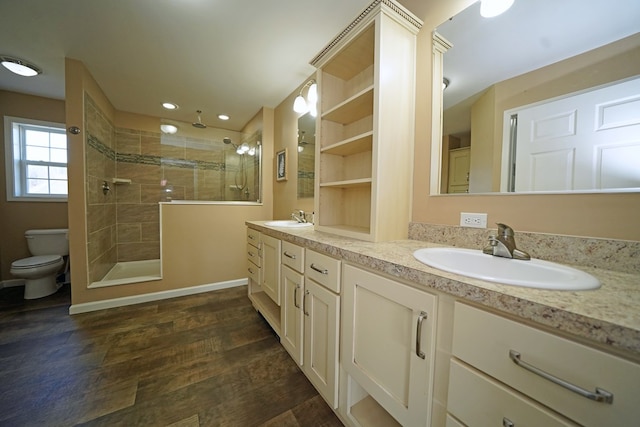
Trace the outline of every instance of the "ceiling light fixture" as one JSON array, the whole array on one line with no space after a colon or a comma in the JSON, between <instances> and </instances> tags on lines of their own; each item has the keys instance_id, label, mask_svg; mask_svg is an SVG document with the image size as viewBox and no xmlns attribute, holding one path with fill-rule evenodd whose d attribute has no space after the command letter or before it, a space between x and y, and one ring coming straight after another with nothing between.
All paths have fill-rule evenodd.
<instances>
[{"instance_id":1,"label":"ceiling light fixture","mask_svg":"<svg viewBox=\"0 0 640 427\"><path fill-rule=\"evenodd\" d=\"M162 105L162 107L168 110L175 110L179 108L180 107L176 104L171 102L163 102Z\"/></svg>"},{"instance_id":2,"label":"ceiling light fixture","mask_svg":"<svg viewBox=\"0 0 640 427\"><path fill-rule=\"evenodd\" d=\"M488 18L497 16L503 13L509 9L513 4L515 0L481 0L480 13L482 17Z\"/></svg>"},{"instance_id":3,"label":"ceiling light fixture","mask_svg":"<svg viewBox=\"0 0 640 427\"><path fill-rule=\"evenodd\" d=\"M2 55L0 58L0 64L10 71L21 76L31 77L42 73L42 70L36 66L18 58Z\"/></svg>"},{"instance_id":4,"label":"ceiling light fixture","mask_svg":"<svg viewBox=\"0 0 640 427\"><path fill-rule=\"evenodd\" d=\"M161 126L160 127L162 132L166 134L174 134L177 132L178 128L177 126L169 124L161 124Z\"/></svg>"},{"instance_id":5,"label":"ceiling light fixture","mask_svg":"<svg viewBox=\"0 0 640 427\"><path fill-rule=\"evenodd\" d=\"M229 116L225 114L220 114L216 117L221 120L226 121L230 119L230 116Z\"/></svg>"},{"instance_id":6,"label":"ceiling light fixture","mask_svg":"<svg viewBox=\"0 0 640 427\"><path fill-rule=\"evenodd\" d=\"M300 90L299 95L295 99L293 108L295 112L302 114L309 112L314 118L317 114L317 102L318 100L317 85L316 81L313 79L308 81L304 84ZM307 98L305 99L303 95L304 90L307 89Z\"/></svg>"}]
</instances>

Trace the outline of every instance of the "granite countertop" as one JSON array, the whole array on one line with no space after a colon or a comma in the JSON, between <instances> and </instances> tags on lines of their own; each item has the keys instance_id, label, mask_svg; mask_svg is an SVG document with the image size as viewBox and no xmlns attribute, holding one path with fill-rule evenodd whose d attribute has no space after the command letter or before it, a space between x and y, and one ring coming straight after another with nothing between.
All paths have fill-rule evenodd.
<instances>
[{"instance_id":1,"label":"granite countertop","mask_svg":"<svg viewBox=\"0 0 640 427\"><path fill-rule=\"evenodd\" d=\"M415 240L403 240L373 243L316 231L312 228L282 228L265 226L263 221L248 221L248 226L280 239L304 246L409 282L424 290L432 289L543 325L559 332L583 339L640 361L640 275L590 267L579 267L597 278L603 283L600 289L587 291L564 291L544 290L497 284L435 269L419 262L412 255L417 249L444 245Z\"/></svg>"}]
</instances>

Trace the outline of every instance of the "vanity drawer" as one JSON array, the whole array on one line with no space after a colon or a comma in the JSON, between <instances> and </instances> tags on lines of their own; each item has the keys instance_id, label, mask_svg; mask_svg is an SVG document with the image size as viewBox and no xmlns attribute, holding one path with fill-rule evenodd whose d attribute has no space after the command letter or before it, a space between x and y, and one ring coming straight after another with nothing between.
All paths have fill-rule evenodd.
<instances>
[{"instance_id":1,"label":"vanity drawer","mask_svg":"<svg viewBox=\"0 0 640 427\"><path fill-rule=\"evenodd\" d=\"M259 286L260 282L260 267L256 266L253 262L249 261L247 264L247 272L249 279L253 280L254 283Z\"/></svg>"},{"instance_id":2,"label":"vanity drawer","mask_svg":"<svg viewBox=\"0 0 640 427\"><path fill-rule=\"evenodd\" d=\"M282 241L281 249L282 251L281 262L296 271L302 273L304 272L304 248L289 242Z\"/></svg>"},{"instance_id":3,"label":"vanity drawer","mask_svg":"<svg viewBox=\"0 0 640 427\"><path fill-rule=\"evenodd\" d=\"M509 421L515 426L543 426L547 427L560 426L577 426L577 425L517 392L495 381L464 364L452 359L450 367L448 403L448 412L465 425L471 426L488 427L510 425Z\"/></svg>"},{"instance_id":4,"label":"vanity drawer","mask_svg":"<svg viewBox=\"0 0 640 427\"><path fill-rule=\"evenodd\" d=\"M248 260L255 264L255 265L259 267L261 266L260 255L258 248L249 243L247 243L247 256Z\"/></svg>"},{"instance_id":5,"label":"vanity drawer","mask_svg":"<svg viewBox=\"0 0 640 427\"><path fill-rule=\"evenodd\" d=\"M623 425L634 425L640 418L640 406L637 401L640 382L640 365L587 346L458 302L455 306L453 346L453 355L498 380L571 419L586 426ZM613 394L611 403L592 400L553 381L557 378L579 387L585 392L593 394L599 389ZM532 371L538 368L554 378L545 377Z\"/></svg>"},{"instance_id":6,"label":"vanity drawer","mask_svg":"<svg viewBox=\"0 0 640 427\"><path fill-rule=\"evenodd\" d=\"M259 248L260 236L260 232L250 228L247 228L247 243L257 248Z\"/></svg>"},{"instance_id":7,"label":"vanity drawer","mask_svg":"<svg viewBox=\"0 0 640 427\"><path fill-rule=\"evenodd\" d=\"M307 249L305 257L305 276L324 286L335 293L340 293L340 260L335 259L320 253Z\"/></svg>"}]
</instances>

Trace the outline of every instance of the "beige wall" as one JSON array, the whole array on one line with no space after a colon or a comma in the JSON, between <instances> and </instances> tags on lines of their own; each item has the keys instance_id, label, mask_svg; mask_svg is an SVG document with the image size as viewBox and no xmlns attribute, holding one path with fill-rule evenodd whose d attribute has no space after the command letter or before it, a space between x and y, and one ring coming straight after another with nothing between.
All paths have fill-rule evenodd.
<instances>
[{"instance_id":1,"label":"beige wall","mask_svg":"<svg viewBox=\"0 0 640 427\"><path fill-rule=\"evenodd\" d=\"M250 134L262 128L262 142L265 155L263 162L263 185L264 203L257 205L191 204L163 204L161 210L161 225L163 280L93 289L87 289L88 282L86 246L86 232L84 178L84 132L70 137L70 159L74 162L70 166L70 187L69 208L70 240L72 264L72 304L79 304L238 279L246 278L246 234L245 221L271 218L272 209L273 173L272 159L274 134L272 109L264 108L247 125L243 132ZM136 129L154 131L159 127L159 118L135 117L115 111L108 100L81 62L69 59L66 63L67 123L83 124L83 91L87 92L117 127L128 127L135 121Z\"/></svg>"},{"instance_id":2,"label":"beige wall","mask_svg":"<svg viewBox=\"0 0 640 427\"><path fill-rule=\"evenodd\" d=\"M275 153L286 148L288 153L288 181L274 181L273 202L274 206L273 215L273 219L288 219L293 211L302 209L307 212L312 212L314 208L314 203L312 198L297 199L297 172L298 168L297 137L297 121L300 114L293 111L293 103L301 88L308 80L314 77L313 75L303 81L300 86L276 107L274 119L275 127L275 141L274 152L270 161L275 167Z\"/></svg>"},{"instance_id":3,"label":"beige wall","mask_svg":"<svg viewBox=\"0 0 640 427\"><path fill-rule=\"evenodd\" d=\"M431 31L439 24L474 2L469 0L439 0L429 3L425 16L419 16L426 23L418 35L418 54L416 116L416 136L414 170L413 216L413 222L455 225L459 224L459 212L487 212L489 223L504 222L513 226L516 230L582 236L635 240L640 240L640 228L637 224L637 218L640 211L640 193L588 195L583 194L561 195L453 195L429 196L431 127L431 86L432 64Z\"/></svg>"},{"instance_id":4,"label":"beige wall","mask_svg":"<svg viewBox=\"0 0 640 427\"><path fill-rule=\"evenodd\" d=\"M62 123L65 124L65 105L64 101L4 91L0 91L0 134L2 138L2 148L0 154L0 280L11 279L10 269L12 261L30 256L24 234L27 229L58 228L67 228L67 202L27 202L7 201L4 138L4 116L10 116Z\"/></svg>"}]
</instances>

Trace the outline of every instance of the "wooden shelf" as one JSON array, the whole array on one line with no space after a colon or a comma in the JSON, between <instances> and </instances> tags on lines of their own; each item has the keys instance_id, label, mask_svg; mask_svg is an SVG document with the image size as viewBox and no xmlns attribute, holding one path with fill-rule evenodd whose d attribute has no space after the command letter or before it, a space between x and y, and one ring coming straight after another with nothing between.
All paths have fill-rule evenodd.
<instances>
[{"instance_id":1,"label":"wooden shelf","mask_svg":"<svg viewBox=\"0 0 640 427\"><path fill-rule=\"evenodd\" d=\"M363 133L321 149L321 152L334 155L347 156L363 152L372 150L372 143L373 131L370 131Z\"/></svg>"},{"instance_id":2,"label":"wooden shelf","mask_svg":"<svg viewBox=\"0 0 640 427\"><path fill-rule=\"evenodd\" d=\"M262 291L259 292L251 293L250 292L249 297L256 309L260 312L270 325L275 332L279 335L281 330L280 307L276 305L270 297Z\"/></svg>"},{"instance_id":3,"label":"wooden shelf","mask_svg":"<svg viewBox=\"0 0 640 427\"><path fill-rule=\"evenodd\" d=\"M374 91L373 86L369 86L351 97L322 114L322 119L339 123L344 125L352 123L373 114L373 99Z\"/></svg>"},{"instance_id":4,"label":"wooden shelf","mask_svg":"<svg viewBox=\"0 0 640 427\"><path fill-rule=\"evenodd\" d=\"M343 80L349 80L374 63L375 29L373 25L371 25L343 49L339 55L323 66L323 71L333 75Z\"/></svg>"},{"instance_id":5,"label":"wooden shelf","mask_svg":"<svg viewBox=\"0 0 640 427\"><path fill-rule=\"evenodd\" d=\"M372 182L372 178L363 178L359 179L340 181L328 182L324 183L320 183L320 187L331 187L348 189L349 188L358 188L370 186Z\"/></svg>"}]
</instances>

